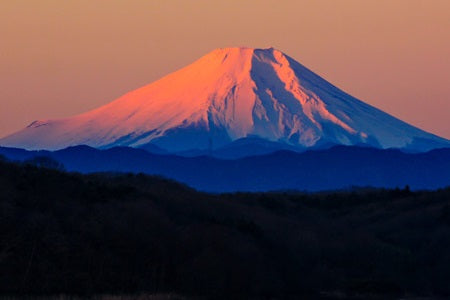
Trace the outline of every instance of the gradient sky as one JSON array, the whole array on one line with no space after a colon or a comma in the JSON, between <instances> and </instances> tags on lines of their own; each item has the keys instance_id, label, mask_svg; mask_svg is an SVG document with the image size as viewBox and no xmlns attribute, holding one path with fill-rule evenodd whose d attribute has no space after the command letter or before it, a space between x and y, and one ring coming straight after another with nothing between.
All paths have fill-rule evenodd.
<instances>
[{"instance_id":1,"label":"gradient sky","mask_svg":"<svg viewBox=\"0 0 450 300\"><path fill-rule=\"evenodd\" d=\"M450 0L328 0L294 1L266 0L254 1L236 0L218 1L206 0L181 1L55 0L0 0L0 137L26 126L34 120L65 117L89 110L111 101L126 92L151 82L191 62L218 47L241 46L264 48L272 46L286 53L340 88L360 99L420 128L450 139Z\"/></svg>"}]
</instances>

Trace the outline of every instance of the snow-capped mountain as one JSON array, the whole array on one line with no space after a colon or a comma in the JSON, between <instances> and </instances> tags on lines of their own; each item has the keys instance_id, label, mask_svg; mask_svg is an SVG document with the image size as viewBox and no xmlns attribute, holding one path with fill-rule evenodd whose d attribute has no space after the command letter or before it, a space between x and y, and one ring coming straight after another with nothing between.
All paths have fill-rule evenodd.
<instances>
[{"instance_id":1,"label":"snow-capped mountain","mask_svg":"<svg viewBox=\"0 0 450 300\"><path fill-rule=\"evenodd\" d=\"M101 148L117 146L146 147L159 147L171 152L219 149L247 138L267 141L284 149L289 148L301 149L313 147L325 147L336 144L351 145L366 145L381 148L406 148L419 151L442 147L450 147L450 141L423 131L391 116L345 93L288 56L275 49L226 48L212 51L190 65L164 77L157 81L126 94L114 101L97 109L72 117L63 119L35 121L24 129L0 140L0 145L30 149L57 149L83 144Z\"/></svg>"}]
</instances>

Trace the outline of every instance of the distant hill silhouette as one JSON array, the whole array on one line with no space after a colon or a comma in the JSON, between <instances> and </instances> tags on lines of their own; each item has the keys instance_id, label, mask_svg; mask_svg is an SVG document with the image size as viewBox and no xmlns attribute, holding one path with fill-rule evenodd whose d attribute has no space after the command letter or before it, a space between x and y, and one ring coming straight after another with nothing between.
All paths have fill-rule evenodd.
<instances>
[{"instance_id":1,"label":"distant hill silhouette","mask_svg":"<svg viewBox=\"0 0 450 300\"><path fill-rule=\"evenodd\" d=\"M450 148L438 149L425 153L404 153L398 150L384 150L371 148L338 146L328 149L299 153L288 151L281 151L266 155L247 157L234 160L219 159L207 156L187 157L154 154L142 149L122 147L100 150L85 146L77 146L53 152L45 151L28 151L11 148L0 148L0 153L13 160L22 161L37 156L48 156L63 164L68 171L75 171L86 173L110 171L117 172L132 172L159 175L179 181L200 190L214 192L247 191L292 190L316 191L348 188L354 186L367 186L393 188L408 185L413 189L434 189L450 185Z\"/></svg>"}]
</instances>

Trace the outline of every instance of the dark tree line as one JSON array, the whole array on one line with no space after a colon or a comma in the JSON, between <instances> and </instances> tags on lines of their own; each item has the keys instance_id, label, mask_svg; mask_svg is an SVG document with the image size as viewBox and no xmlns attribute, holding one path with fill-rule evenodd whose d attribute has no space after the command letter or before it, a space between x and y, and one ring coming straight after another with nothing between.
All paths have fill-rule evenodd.
<instances>
[{"instance_id":1,"label":"dark tree line","mask_svg":"<svg viewBox=\"0 0 450 300\"><path fill-rule=\"evenodd\" d=\"M406 187L392 190L366 189L309 194L294 192L262 193L242 193L215 195L202 193L166 179L139 174L100 174L84 175L64 172L60 165L44 160L15 164L0 158L0 293L18 295L74 294L87 295L102 293L156 293L169 292L209 298L296 298L306 295L310 297L327 294L403 296L408 295L431 295L450 296L450 189L433 191L413 192Z\"/></svg>"}]
</instances>

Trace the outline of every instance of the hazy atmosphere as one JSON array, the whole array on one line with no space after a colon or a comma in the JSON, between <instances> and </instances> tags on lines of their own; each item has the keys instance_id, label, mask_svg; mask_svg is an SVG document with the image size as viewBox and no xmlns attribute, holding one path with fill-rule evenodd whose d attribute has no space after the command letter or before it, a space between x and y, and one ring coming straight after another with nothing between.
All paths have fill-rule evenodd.
<instances>
[{"instance_id":1,"label":"hazy atmosphere","mask_svg":"<svg viewBox=\"0 0 450 300\"><path fill-rule=\"evenodd\" d=\"M0 299L178 300L249 299L393 300L450 299L450 0L221 0L0 0Z\"/></svg>"},{"instance_id":2,"label":"hazy atmosphere","mask_svg":"<svg viewBox=\"0 0 450 300\"><path fill-rule=\"evenodd\" d=\"M235 46L274 47L286 53L343 90L362 100L427 131L450 138L450 37L450 1L387 0L343 1L73 1L42 0L36 1L3 0L0 4L0 115L0 137L12 132L38 119L66 117L95 108L190 63L215 48Z\"/></svg>"}]
</instances>

